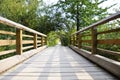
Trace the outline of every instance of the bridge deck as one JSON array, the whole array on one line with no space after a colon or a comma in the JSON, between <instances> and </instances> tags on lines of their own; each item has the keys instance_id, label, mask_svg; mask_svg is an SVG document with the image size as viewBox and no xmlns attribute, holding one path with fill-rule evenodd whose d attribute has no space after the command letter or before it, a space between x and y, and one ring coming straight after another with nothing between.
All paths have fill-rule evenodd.
<instances>
[{"instance_id":1,"label":"bridge deck","mask_svg":"<svg viewBox=\"0 0 120 80\"><path fill-rule=\"evenodd\" d=\"M50 47L37 54L28 60L13 68L0 76L0 80L73 80L71 79L77 80L75 79L84 80L118 80L110 74L108 73L104 70L100 68L96 65L87 60L73 51L67 47L63 47L59 45L58 45L54 47Z\"/></svg>"}]
</instances>

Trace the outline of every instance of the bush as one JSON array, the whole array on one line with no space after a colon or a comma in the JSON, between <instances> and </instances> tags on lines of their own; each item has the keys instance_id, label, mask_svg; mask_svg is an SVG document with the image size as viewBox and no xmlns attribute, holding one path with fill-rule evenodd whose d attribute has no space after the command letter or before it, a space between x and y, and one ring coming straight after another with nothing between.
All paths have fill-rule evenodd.
<instances>
[{"instance_id":1,"label":"bush","mask_svg":"<svg viewBox=\"0 0 120 80\"><path fill-rule=\"evenodd\" d=\"M70 43L69 37L67 35L63 35L62 37L61 35L60 41L61 39L61 44L64 46L68 46Z\"/></svg>"},{"instance_id":2,"label":"bush","mask_svg":"<svg viewBox=\"0 0 120 80\"><path fill-rule=\"evenodd\" d=\"M53 46L57 45L59 41L59 37L58 37L57 33L52 31L53 32L51 32L48 34L47 43L48 46Z\"/></svg>"}]
</instances>

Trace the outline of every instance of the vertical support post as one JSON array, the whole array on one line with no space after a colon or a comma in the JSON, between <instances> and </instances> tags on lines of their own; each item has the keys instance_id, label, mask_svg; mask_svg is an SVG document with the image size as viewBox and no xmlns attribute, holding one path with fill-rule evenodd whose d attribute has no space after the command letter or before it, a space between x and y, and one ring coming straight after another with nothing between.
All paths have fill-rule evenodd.
<instances>
[{"instance_id":1,"label":"vertical support post","mask_svg":"<svg viewBox=\"0 0 120 80\"><path fill-rule=\"evenodd\" d=\"M41 46L45 45L44 44L44 39L43 38L45 37L41 36Z\"/></svg>"},{"instance_id":2,"label":"vertical support post","mask_svg":"<svg viewBox=\"0 0 120 80\"><path fill-rule=\"evenodd\" d=\"M37 49L37 34L34 34L34 48Z\"/></svg>"},{"instance_id":3,"label":"vertical support post","mask_svg":"<svg viewBox=\"0 0 120 80\"><path fill-rule=\"evenodd\" d=\"M22 54L22 29L16 29L16 53L20 55Z\"/></svg>"},{"instance_id":4,"label":"vertical support post","mask_svg":"<svg viewBox=\"0 0 120 80\"><path fill-rule=\"evenodd\" d=\"M76 37L77 34L74 35L75 39L75 45L74 43L75 47L77 43L77 35Z\"/></svg>"},{"instance_id":5,"label":"vertical support post","mask_svg":"<svg viewBox=\"0 0 120 80\"><path fill-rule=\"evenodd\" d=\"M73 46L75 46L75 35L73 35Z\"/></svg>"},{"instance_id":6,"label":"vertical support post","mask_svg":"<svg viewBox=\"0 0 120 80\"><path fill-rule=\"evenodd\" d=\"M76 47L78 47L78 41L79 43L78 39L79 35L78 37L79 34L77 32L76 36L76 40L75 38L76 42Z\"/></svg>"},{"instance_id":7,"label":"vertical support post","mask_svg":"<svg viewBox=\"0 0 120 80\"><path fill-rule=\"evenodd\" d=\"M82 33L79 33L78 36L78 48L82 48Z\"/></svg>"},{"instance_id":8,"label":"vertical support post","mask_svg":"<svg viewBox=\"0 0 120 80\"><path fill-rule=\"evenodd\" d=\"M92 54L96 54L97 52L97 29L98 28L94 27L92 29L92 52L91 50Z\"/></svg>"},{"instance_id":9,"label":"vertical support post","mask_svg":"<svg viewBox=\"0 0 120 80\"><path fill-rule=\"evenodd\" d=\"M45 45L47 45L47 37L45 37Z\"/></svg>"},{"instance_id":10,"label":"vertical support post","mask_svg":"<svg viewBox=\"0 0 120 80\"><path fill-rule=\"evenodd\" d=\"M72 42L72 37L70 35L70 46Z\"/></svg>"},{"instance_id":11,"label":"vertical support post","mask_svg":"<svg viewBox=\"0 0 120 80\"><path fill-rule=\"evenodd\" d=\"M71 45L73 45L73 36L71 36Z\"/></svg>"}]
</instances>

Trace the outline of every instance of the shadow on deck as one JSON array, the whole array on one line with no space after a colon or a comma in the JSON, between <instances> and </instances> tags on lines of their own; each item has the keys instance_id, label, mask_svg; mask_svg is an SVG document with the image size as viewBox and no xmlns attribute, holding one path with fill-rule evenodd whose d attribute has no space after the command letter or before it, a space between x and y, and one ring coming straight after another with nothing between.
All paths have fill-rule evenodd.
<instances>
[{"instance_id":1,"label":"shadow on deck","mask_svg":"<svg viewBox=\"0 0 120 80\"><path fill-rule=\"evenodd\" d=\"M117 78L116 78L107 72L96 65L92 63L83 57L73 51L67 47L63 47L63 46L58 45L54 47L50 47L40 52L32 57L26 61L20 64L8 71L2 74L1 73L0 80L117 80Z\"/></svg>"}]
</instances>

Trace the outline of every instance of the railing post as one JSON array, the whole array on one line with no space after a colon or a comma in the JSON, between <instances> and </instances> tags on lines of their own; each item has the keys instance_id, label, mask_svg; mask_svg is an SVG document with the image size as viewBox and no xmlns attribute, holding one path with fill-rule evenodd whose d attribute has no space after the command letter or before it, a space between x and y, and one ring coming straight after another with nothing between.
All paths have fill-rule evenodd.
<instances>
[{"instance_id":1,"label":"railing post","mask_svg":"<svg viewBox=\"0 0 120 80\"><path fill-rule=\"evenodd\" d=\"M72 45L72 36L70 36L70 45Z\"/></svg>"},{"instance_id":2,"label":"railing post","mask_svg":"<svg viewBox=\"0 0 120 80\"><path fill-rule=\"evenodd\" d=\"M75 35L73 35L73 46L75 46Z\"/></svg>"},{"instance_id":3,"label":"railing post","mask_svg":"<svg viewBox=\"0 0 120 80\"><path fill-rule=\"evenodd\" d=\"M73 45L73 39L71 35L70 37L71 41L70 45Z\"/></svg>"},{"instance_id":4,"label":"railing post","mask_svg":"<svg viewBox=\"0 0 120 80\"><path fill-rule=\"evenodd\" d=\"M22 54L22 29L16 29L16 53L20 55Z\"/></svg>"},{"instance_id":5,"label":"railing post","mask_svg":"<svg viewBox=\"0 0 120 80\"><path fill-rule=\"evenodd\" d=\"M47 45L47 37L45 37L45 45Z\"/></svg>"},{"instance_id":6,"label":"railing post","mask_svg":"<svg viewBox=\"0 0 120 80\"><path fill-rule=\"evenodd\" d=\"M42 35L41 37L41 46L45 45L44 44L44 40Z\"/></svg>"},{"instance_id":7,"label":"railing post","mask_svg":"<svg viewBox=\"0 0 120 80\"><path fill-rule=\"evenodd\" d=\"M91 50L92 54L96 54L97 52L97 29L98 28L94 27L92 29L92 52Z\"/></svg>"},{"instance_id":8,"label":"railing post","mask_svg":"<svg viewBox=\"0 0 120 80\"><path fill-rule=\"evenodd\" d=\"M37 49L37 34L34 34L34 48Z\"/></svg>"},{"instance_id":9,"label":"railing post","mask_svg":"<svg viewBox=\"0 0 120 80\"><path fill-rule=\"evenodd\" d=\"M80 32L78 35L78 48L82 48L82 34Z\"/></svg>"}]
</instances>

